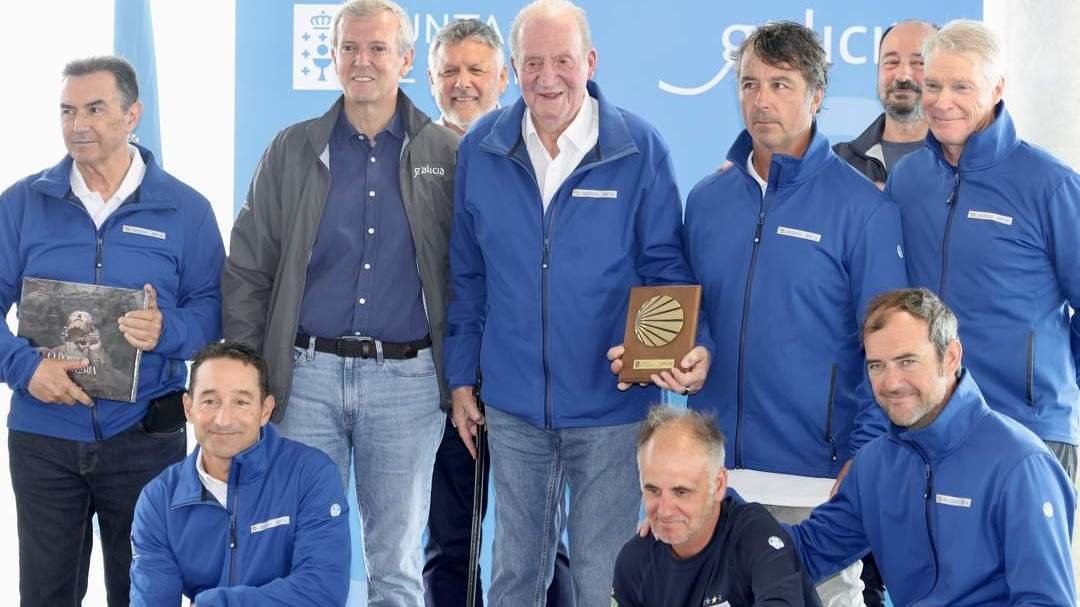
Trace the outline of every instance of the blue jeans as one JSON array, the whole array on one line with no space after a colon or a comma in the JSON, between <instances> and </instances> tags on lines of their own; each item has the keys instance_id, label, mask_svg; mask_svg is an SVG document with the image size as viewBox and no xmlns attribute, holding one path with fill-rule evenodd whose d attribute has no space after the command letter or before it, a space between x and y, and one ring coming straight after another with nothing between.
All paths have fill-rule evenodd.
<instances>
[{"instance_id":1,"label":"blue jeans","mask_svg":"<svg viewBox=\"0 0 1080 607\"><path fill-rule=\"evenodd\" d=\"M432 480L431 507L428 522L428 535L425 551L424 577L427 607L460 607L466 604L469 554L474 493L475 461L466 448L448 416L444 433L436 458ZM556 556L554 578L547 592L547 607L574 607L574 598L568 558L564 542L560 542ZM478 583L473 605L480 607L484 605L482 589ZM486 459L482 473L485 488L488 482L490 471L490 459ZM486 517L489 494L485 492L480 517Z\"/></svg>"},{"instance_id":2,"label":"blue jeans","mask_svg":"<svg viewBox=\"0 0 1080 607\"><path fill-rule=\"evenodd\" d=\"M186 453L186 432L182 429L176 432L155 434L147 433L140 422L130 428L103 441L81 442L16 431L8 433L9 463L16 504L19 547L19 590L22 606L60 607L80 605L86 592L93 536L92 517L97 514L103 555L107 602L110 607L127 606L129 602L129 575L131 560L130 530L136 501L144 485L170 465L183 459Z\"/></svg>"},{"instance_id":3,"label":"blue jeans","mask_svg":"<svg viewBox=\"0 0 1080 607\"><path fill-rule=\"evenodd\" d=\"M570 489L568 524L570 567L577 607L609 607L615 559L624 543L634 535L641 503L635 443L639 423L587 428L543 429L489 406L486 410L492 471L495 479L496 518L492 581L488 603L494 606L543 606L553 574L556 548L560 532L557 515L558 505L568 485Z\"/></svg>"},{"instance_id":4,"label":"blue jeans","mask_svg":"<svg viewBox=\"0 0 1080 607\"><path fill-rule=\"evenodd\" d=\"M424 601L420 544L427 519L433 462L442 434L445 415L440 409L440 395L430 348L421 350L416 358L407 360L344 358L308 349L294 348L294 367L292 389L284 418L279 426L282 435L325 451L338 466L344 487L348 487L350 461L354 468L369 593L368 606L423 607Z\"/></svg>"}]
</instances>

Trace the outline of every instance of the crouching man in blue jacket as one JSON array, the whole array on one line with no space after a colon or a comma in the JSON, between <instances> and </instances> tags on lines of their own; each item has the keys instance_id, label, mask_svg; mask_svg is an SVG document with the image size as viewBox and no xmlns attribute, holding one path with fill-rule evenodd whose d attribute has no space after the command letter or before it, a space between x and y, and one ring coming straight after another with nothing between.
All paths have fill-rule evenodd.
<instances>
[{"instance_id":1,"label":"crouching man in blue jacket","mask_svg":"<svg viewBox=\"0 0 1080 607\"><path fill-rule=\"evenodd\" d=\"M347 506L335 464L320 451L279 436L269 421L275 402L268 388L266 361L248 346L230 342L211 344L196 356L191 371L190 387L183 400L188 421L193 424L199 448L181 462L170 467L145 487L136 506L132 532L131 605L179 605L183 593L199 607L256 605L325 606L345 605L349 587L350 547Z\"/></svg>"},{"instance_id":2,"label":"crouching man in blue jacket","mask_svg":"<svg viewBox=\"0 0 1080 607\"><path fill-rule=\"evenodd\" d=\"M809 573L816 579L838 570L872 549L894 604L934 606L1076 605L1070 546L1076 495L1067 476L1043 442L1019 423L989 408L971 374L961 368L962 351L955 314L927 289L909 289L887 293L872 300L862 330L869 376L878 402L891 420L889 432L862 447L837 495L791 531Z\"/></svg>"}]
</instances>

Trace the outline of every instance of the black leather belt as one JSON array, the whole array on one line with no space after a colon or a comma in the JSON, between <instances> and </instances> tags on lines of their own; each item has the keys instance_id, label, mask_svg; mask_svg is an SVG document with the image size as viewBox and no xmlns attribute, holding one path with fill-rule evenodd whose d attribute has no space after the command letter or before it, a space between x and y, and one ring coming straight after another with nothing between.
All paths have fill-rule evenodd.
<instances>
[{"instance_id":1,"label":"black leather belt","mask_svg":"<svg viewBox=\"0 0 1080 607\"><path fill-rule=\"evenodd\" d=\"M341 338L337 339L316 337L314 345L315 351L350 358L377 358L377 353L376 341L369 338L359 339ZM419 351L432 345L430 335L418 340L400 343L381 341L383 359L411 359L416 357ZM298 334L294 343L296 347L305 349L309 348L311 337L303 334Z\"/></svg>"}]
</instances>

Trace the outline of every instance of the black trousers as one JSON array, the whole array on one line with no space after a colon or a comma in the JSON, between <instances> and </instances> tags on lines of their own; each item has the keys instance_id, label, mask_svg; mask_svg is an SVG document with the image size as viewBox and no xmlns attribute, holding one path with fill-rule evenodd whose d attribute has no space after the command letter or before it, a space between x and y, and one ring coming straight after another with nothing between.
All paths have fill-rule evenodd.
<instances>
[{"instance_id":1,"label":"black trousers","mask_svg":"<svg viewBox=\"0 0 1080 607\"><path fill-rule=\"evenodd\" d=\"M106 592L109 607L128 606L131 554L130 533L135 503L144 485L168 466L183 459L186 453L186 434L184 430L166 434L151 434L144 431L140 423L104 441L86 443L9 430L8 438L10 470L16 505L19 546L19 589L22 607L74 607L80 605L87 589L89 566L93 541L92 518L97 514L103 553Z\"/></svg>"},{"instance_id":2,"label":"black trousers","mask_svg":"<svg viewBox=\"0 0 1080 607\"><path fill-rule=\"evenodd\" d=\"M466 598L470 532L472 512L475 463L447 416L445 432L437 454L433 473L427 543L425 549L426 562L423 573L425 588L425 602L428 607L464 607ZM554 577L547 596L547 605L554 607L571 607L575 604L566 548L561 542L556 557ZM483 606L482 593L478 584L475 605ZM489 476L489 466L485 465L483 472L485 485ZM487 513L486 493L481 512Z\"/></svg>"}]
</instances>

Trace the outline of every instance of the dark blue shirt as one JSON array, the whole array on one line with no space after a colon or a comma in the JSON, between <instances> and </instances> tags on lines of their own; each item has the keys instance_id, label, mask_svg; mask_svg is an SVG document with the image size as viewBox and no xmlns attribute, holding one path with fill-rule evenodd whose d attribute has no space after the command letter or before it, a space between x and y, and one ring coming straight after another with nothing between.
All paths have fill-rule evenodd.
<instances>
[{"instance_id":1,"label":"dark blue shirt","mask_svg":"<svg viewBox=\"0 0 1080 607\"><path fill-rule=\"evenodd\" d=\"M312 249L300 313L299 332L326 338L356 334L394 343L422 339L428 330L414 248L399 185L399 164L405 133L400 114L395 114L386 129L376 135L374 142L351 126L342 110L336 123L329 142L330 186L316 239Z\"/></svg>"}]
</instances>

